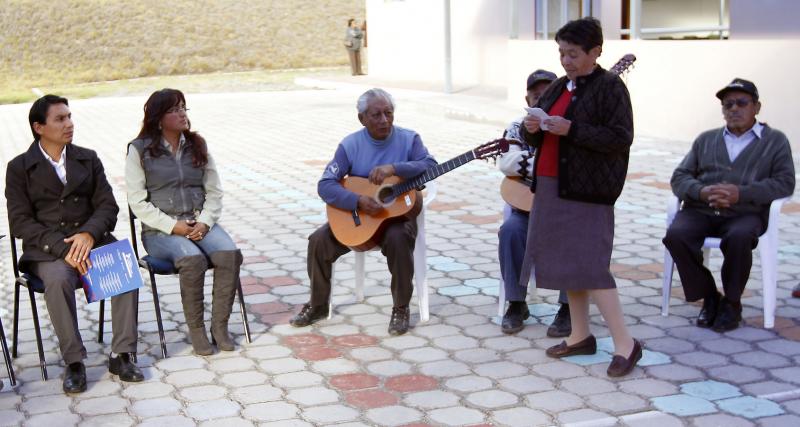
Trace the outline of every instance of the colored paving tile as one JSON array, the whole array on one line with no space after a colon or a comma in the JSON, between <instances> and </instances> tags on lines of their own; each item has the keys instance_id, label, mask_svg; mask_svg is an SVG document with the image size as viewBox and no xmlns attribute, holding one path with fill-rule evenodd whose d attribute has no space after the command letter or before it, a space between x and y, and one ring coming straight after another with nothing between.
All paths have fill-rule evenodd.
<instances>
[{"instance_id":1,"label":"colored paving tile","mask_svg":"<svg viewBox=\"0 0 800 427\"><path fill-rule=\"evenodd\" d=\"M683 393L708 400L718 400L741 396L739 388L730 384L711 380L707 381L701 381L682 384L680 387Z\"/></svg>"},{"instance_id":2,"label":"colored paving tile","mask_svg":"<svg viewBox=\"0 0 800 427\"><path fill-rule=\"evenodd\" d=\"M325 337L319 335L311 334L302 334L300 335L288 336L283 339L284 343L285 344L291 347L296 347L315 346L323 344L327 341Z\"/></svg>"},{"instance_id":3,"label":"colored paving tile","mask_svg":"<svg viewBox=\"0 0 800 427\"><path fill-rule=\"evenodd\" d=\"M441 263L433 265L432 268L440 271L447 272L466 270L470 269L470 266L462 263L453 262L449 263Z\"/></svg>"},{"instance_id":4,"label":"colored paving tile","mask_svg":"<svg viewBox=\"0 0 800 427\"><path fill-rule=\"evenodd\" d=\"M775 402L765 399L757 398L750 396L743 396L734 398L717 401L717 405L723 410L731 413L737 415L752 419L772 416L784 414L784 410Z\"/></svg>"},{"instance_id":5,"label":"colored paving tile","mask_svg":"<svg viewBox=\"0 0 800 427\"><path fill-rule=\"evenodd\" d=\"M598 350L595 354L591 355L579 355L566 357L561 359L562 360L584 366L601 363L609 363L612 359L612 355L607 352Z\"/></svg>"},{"instance_id":6,"label":"colored paving tile","mask_svg":"<svg viewBox=\"0 0 800 427\"><path fill-rule=\"evenodd\" d=\"M477 289L469 286L459 285L454 286L444 287L438 289L437 292L442 295L451 296L455 297L458 296L470 295L478 293L480 291Z\"/></svg>"},{"instance_id":7,"label":"colored paving tile","mask_svg":"<svg viewBox=\"0 0 800 427\"><path fill-rule=\"evenodd\" d=\"M669 355L659 352L649 350L645 349L643 352L643 356L641 360L636 364L639 366L650 366L668 364L672 362L672 360Z\"/></svg>"},{"instance_id":8,"label":"colored paving tile","mask_svg":"<svg viewBox=\"0 0 800 427\"><path fill-rule=\"evenodd\" d=\"M343 390L354 390L370 388L377 386L380 381L378 377L366 374L357 373L355 374L344 374L331 377L330 384L334 387Z\"/></svg>"},{"instance_id":9,"label":"colored paving tile","mask_svg":"<svg viewBox=\"0 0 800 427\"><path fill-rule=\"evenodd\" d=\"M538 317L554 315L557 313L560 306L553 304L538 303L536 304L529 304L529 309L532 316Z\"/></svg>"},{"instance_id":10,"label":"colored paving tile","mask_svg":"<svg viewBox=\"0 0 800 427\"><path fill-rule=\"evenodd\" d=\"M493 287L497 288L500 282L498 279L486 277L486 278L473 279L469 279L464 281L464 285L470 286L478 288L489 288Z\"/></svg>"},{"instance_id":11,"label":"colored paving tile","mask_svg":"<svg viewBox=\"0 0 800 427\"><path fill-rule=\"evenodd\" d=\"M499 289L495 287L496 288L482 288L480 289L480 293L485 295L498 297L499 293Z\"/></svg>"},{"instance_id":12,"label":"colored paving tile","mask_svg":"<svg viewBox=\"0 0 800 427\"><path fill-rule=\"evenodd\" d=\"M431 377L423 375L405 375L401 376L397 376L387 379L385 383L385 388L399 392L408 392L430 390L438 387L438 381Z\"/></svg>"},{"instance_id":13,"label":"colored paving tile","mask_svg":"<svg viewBox=\"0 0 800 427\"><path fill-rule=\"evenodd\" d=\"M370 390L362 390L349 392L345 395L345 399L348 404L360 408L365 409L388 406L396 404L399 400L397 396L382 390L372 389Z\"/></svg>"},{"instance_id":14,"label":"colored paving tile","mask_svg":"<svg viewBox=\"0 0 800 427\"><path fill-rule=\"evenodd\" d=\"M450 263L454 262L454 259L450 257L439 256L436 256L432 257L428 257L426 261L428 265L434 266L439 264L443 264Z\"/></svg>"},{"instance_id":15,"label":"colored paving tile","mask_svg":"<svg viewBox=\"0 0 800 427\"><path fill-rule=\"evenodd\" d=\"M665 396L652 398L651 401L656 408L662 411L681 416L692 416L717 412L716 406L711 402L707 400L683 394Z\"/></svg>"},{"instance_id":16,"label":"colored paving tile","mask_svg":"<svg viewBox=\"0 0 800 427\"><path fill-rule=\"evenodd\" d=\"M321 345L319 346L313 345L311 346L303 346L295 349L294 352L296 356L302 359L312 361L316 361L336 358L341 356L340 351L335 348L329 346Z\"/></svg>"},{"instance_id":17,"label":"colored paving tile","mask_svg":"<svg viewBox=\"0 0 800 427\"><path fill-rule=\"evenodd\" d=\"M361 347L373 345L379 340L375 337L361 334L356 334L354 335L349 335L334 337L331 341L332 344L345 347Z\"/></svg>"}]
</instances>

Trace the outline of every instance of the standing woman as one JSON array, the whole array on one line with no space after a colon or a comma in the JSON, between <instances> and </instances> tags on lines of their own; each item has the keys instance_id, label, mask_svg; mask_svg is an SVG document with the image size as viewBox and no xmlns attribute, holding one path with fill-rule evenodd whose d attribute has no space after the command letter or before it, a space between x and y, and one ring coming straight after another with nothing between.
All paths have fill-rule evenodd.
<instances>
[{"instance_id":1,"label":"standing woman","mask_svg":"<svg viewBox=\"0 0 800 427\"><path fill-rule=\"evenodd\" d=\"M222 190L218 173L203 137L191 130L184 94L176 89L163 89L153 93L146 102L142 127L137 138L129 144L125 173L128 202L134 213L142 222L142 242L149 255L158 258L171 260L178 272L182 303L193 349L197 355L211 355L213 351L205 330L203 298L205 271L213 265L213 278L211 336L221 351L233 351L235 345L228 332L228 321L238 284L242 255L224 229L216 223L222 212Z\"/></svg>"},{"instance_id":2,"label":"standing woman","mask_svg":"<svg viewBox=\"0 0 800 427\"><path fill-rule=\"evenodd\" d=\"M344 44L348 52L352 75L364 75L361 68L361 47L363 36L363 32L358 26L356 20L351 18L348 21Z\"/></svg>"},{"instance_id":3,"label":"standing woman","mask_svg":"<svg viewBox=\"0 0 800 427\"><path fill-rule=\"evenodd\" d=\"M602 51L603 37L599 22L593 18L583 18L566 23L556 35L562 65L567 75L553 82L536 104L552 117L544 120L529 114L523 121L522 138L536 148L533 189L536 194L530 219L526 254L520 284L527 284L533 268L538 287L567 291L573 332L563 342L546 350L547 355L556 358L596 352L596 341L589 329L589 298L597 305L613 338L615 354L607 371L607 375L616 377L628 374L642 356L642 344L631 337L625 324L615 282L610 270L610 263L614 233L614 204L621 192L626 178L630 146L633 139L633 118L629 94L624 84L618 76L601 68L596 62Z\"/></svg>"}]
</instances>

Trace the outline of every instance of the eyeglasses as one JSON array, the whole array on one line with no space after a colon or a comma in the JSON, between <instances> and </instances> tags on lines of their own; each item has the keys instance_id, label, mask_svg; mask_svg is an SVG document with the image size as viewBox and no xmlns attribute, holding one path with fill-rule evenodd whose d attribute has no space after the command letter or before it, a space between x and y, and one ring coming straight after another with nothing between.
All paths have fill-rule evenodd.
<instances>
[{"instance_id":1,"label":"eyeglasses","mask_svg":"<svg viewBox=\"0 0 800 427\"><path fill-rule=\"evenodd\" d=\"M171 114L177 114L182 112L185 113L189 111L189 109L184 107L174 107L172 108L168 109L166 113Z\"/></svg>"},{"instance_id":2,"label":"eyeglasses","mask_svg":"<svg viewBox=\"0 0 800 427\"><path fill-rule=\"evenodd\" d=\"M723 102L722 105L725 110L729 110L733 108L734 106L735 105L741 108L743 108L747 106L751 103L751 100L742 98L741 99L737 99L728 101L727 102Z\"/></svg>"}]
</instances>

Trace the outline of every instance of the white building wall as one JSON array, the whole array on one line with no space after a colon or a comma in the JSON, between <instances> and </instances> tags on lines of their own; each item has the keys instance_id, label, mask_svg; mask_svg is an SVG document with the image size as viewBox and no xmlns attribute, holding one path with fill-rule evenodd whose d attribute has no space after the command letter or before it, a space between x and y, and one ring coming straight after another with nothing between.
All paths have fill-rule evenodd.
<instances>
[{"instance_id":1,"label":"white building wall","mask_svg":"<svg viewBox=\"0 0 800 427\"><path fill-rule=\"evenodd\" d=\"M762 108L759 119L785 132L791 141L800 142L800 103L800 85L792 84L798 63L796 57L785 53L800 51L800 40L751 40L650 41L644 40L632 41L613 40L604 42L603 53L598 62L607 69L626 53L634 53L638 59L633 68L625 77L633 104L636 134L688 140L692 140L703 130L724 125L720 104L714 94L736 76L755 82L761 94ZM563 76L555 41L510 41L508 53L519 60L508 63L508 102L517 102L524 91L525 79L534 68L549 68Z\"/></svg>"},{"instance_id":2,"label":"white building wall","mask_svg":"<svg viewBox=\"0 0 800 427\"><path fill-rule=\"evenodd\" d=\"M433 83L444 83L444 0L405 0L399 1L367 0L367 20L369 27L369 74L379 79ZM507 43L511 29L511 0L451 0L451 49L453 85L455 89L479 85L500 87L505 84L507 53ZM528 4L534 0L518 0L521 4L520 10L527 14L533 10ZM529 24L520 26L521 38L529 37L532 28ZM525 16L525 22L532 22L533 16Z\"/></svg>"}]
</instances>

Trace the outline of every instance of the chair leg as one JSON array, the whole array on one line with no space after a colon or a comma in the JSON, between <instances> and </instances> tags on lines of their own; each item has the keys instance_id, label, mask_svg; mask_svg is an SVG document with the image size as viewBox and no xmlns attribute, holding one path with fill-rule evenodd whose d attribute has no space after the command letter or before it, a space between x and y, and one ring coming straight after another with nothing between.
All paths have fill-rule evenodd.
<instances>
[{"instance_id":1,"label":"chair leg","mask_svg":"<svg viewBox=\"0 0 800 427\"><path fill-rule=\"evenodd\" d=\"M427 281L427 261L426 244L424 232L424 225L418 231L418 236L416 240L414 252L414 279L416 286L420 316L420 322L428 322L430 317L429 308L429 297Z\"/></svg>"},{"instance_id":2,"label":"chair leg","mask_svg":"<svg viewBox=\"0 0 800 427\"><path fill-rule=\"evenodd\" d=\"M43 380L46 381L48 380L46 365L43 349L43 345L41 336L39 320L38 315L38 311L36 305L34 292L29 286L28 290L32 313L39 357L40 363L40 367L42 375Z\"/></svg>"},{"instance_id":3,"label":"chair leg","mask_svg":"<svg viewBox=\"0 0 800 427\"><path fill-rule=\"evenodd\" d=\"M2 350L4 359L6 365L7 371L10 381L11 386L16 386L16 381L11 358L6 339L2 322L2 319L0 319L0 346L2 346Z\"/></svg>"},{"instance_id":4,"label":"chair leg","mask_svg":"<svg viewBox=\"0 0 800 427\"><path fill-rule=\"evenodd\" d=\"M331 285L331 291L329 295L329 313L327 318L328 320L332 319L333 311L333 298L332 294L333 294L332 290L335 283L335 276L336 262L334 262L331 268L331 277L330 281Z\"/></svg>"},{"instance_id":5,"label":"chair leg","mask_svg":"<svg viewBox=\"0 0 800 427\"><path fill-rule=\"evenodd\" d=\"M166 342L163 327L162 318L157 288L156 283L155 275L151 268L148 268L149 277L150 277L151 288L156 316L158 330L160 342L162 353L162 357L165 358L167 357L167 353Z\"/></svg>"},{"instance_id":6,"label":"chair leg","mask_svg":"<svg viewBox=\"0 0 800 427\"><path fill-rule=\"evenodd\" d=\"M99 316L99 324L97 342L102 344L104 341L104 323L105 299L100 301Z\"/></svg>"},{"instance_id":7,"label":"chair leg","mask_svg":"<svg viewBox=\"0 0 800 427\"><path fill-rule=\"evenodd\" d=\"M14 298L13 317L12 324L13 322L12 331L13 334L12 339L12 357L17 358L18 327L19 315L19 307L20 287L19 283L15 282Z\"/></svg>"},{"instance_id":8,"label":"chair leg","mask_svg":"<svg viewBox=\"0 0 800 427\"><path fill-rule=\"evenodd\" d=\"M662 316L669 316L669 306L671 294L672 281L674 266L674 261L669 252L666 248L664 251L664 267L662 291L662 307L661 312Z\"/></svg>"},{"instance_id":9,"label":"chair leg","mask_svg":"<svg viewBox=\"0 0 800 427\"><path fill-rule=\"evenodd\" d=\"M354 252L355 260L355 286L356 302L363 302L364 298L365 267L365 252Z\"/></svg>"},{"instance_id":10,"label":"chair leg","mask_svg":"<svg viewBox=\"0 0 800 427\"><path fill-rule=\"evenodd\" d=\"M504 314L506 301L504 285L504 281L501 277L499 280L498 297L498 316L502 318Z\"/></svg>"},{"instance_id":11,"label":"chair leg","mask_svg":"<svg viewBox=\"0 0 800 427\"><path fill-rule=\"evenodd\" d=\"M249 325L243 293L241 281L237 281L237 293L239 301L240 307L240 311L243 322L247 343L252 343Z\"/></svg>"},{"instance_id":12,"label":"chair leg","mask_svg":"<svg viewBox=\"0 0 800 427\"><path fill-rule=\"evenodd\" d=\"M764 239L759 244L759 249L761 261L763 289L762 290L763 306L764 328L773 328L775 321L776 295L777 281L777 244L769 239Z\"/></svg>"}]
</instances>

